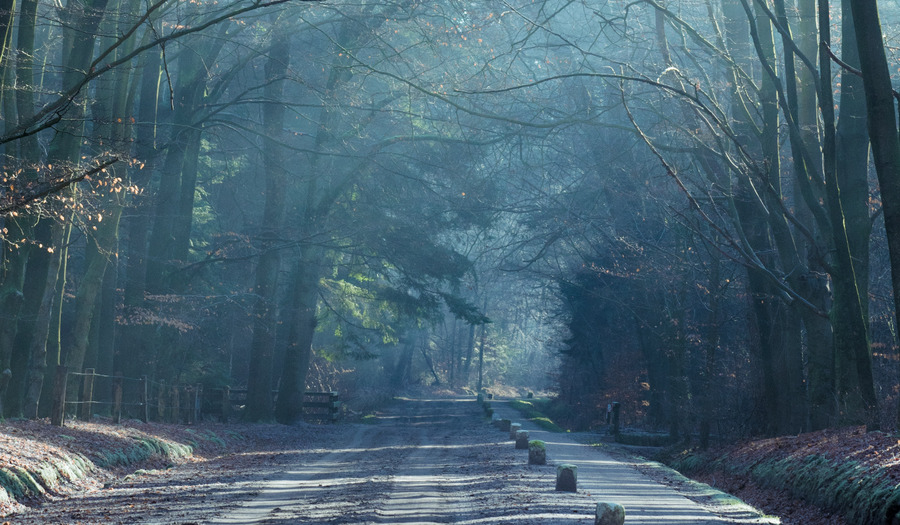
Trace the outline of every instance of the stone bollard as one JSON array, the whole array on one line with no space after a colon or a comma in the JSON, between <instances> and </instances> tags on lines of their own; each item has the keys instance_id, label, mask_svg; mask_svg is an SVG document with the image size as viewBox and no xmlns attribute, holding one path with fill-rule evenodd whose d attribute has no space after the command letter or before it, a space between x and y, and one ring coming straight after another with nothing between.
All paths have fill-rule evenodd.
<instances>
[{"instance_id":1,"label":"stone bollard","mask_svg":"<svg viewBox=\"0 0 900 525\"><path fill-rule=\"evenodd\" d=\"M507 419L501 419L500 421L499 419L498 427L501 431L508 432L510 431L511 424L511 420Z\"/></svg>"},{"instance_id":2,"label":"stone bollard","mask_svg":"<svg viewBox=\"0 0 900 525\"><path fill-rule=\"evenodd\" d=\"M515 449L526 450L529 448L529 432L526 430L518 430L516 433L516 440Z\"/></svg>"},{"instance_id":3,"label":"stone bollard","mask_svg":"<svg viewBox=\"0 0 900 525\"><path fill-rule=\"evenodd\" d=\"M514 440L516 439L516 432L520 430L521 430L521 424L517 423L512 423L509 429L510 435L509 439Z\"/></svg>"},{"instance_id":4,"label":"stone bollard","mask_svg":"<svg viewBox=\"0 0 900 525\"><path fill-rule=\"evenodd\" d=\"M624 525L625 517L625 511L623 507L617 503L605 502L597 502L594 525Z\"/></svg>"},{"instance_id":5,"label":"stone bollard","mask_svg":"<svg viewBox=\"0 0 900 525\"><path fill-rule=\"evenodd\" d=\"M545 442L538 440L532 440L528 442L529 458L529 464L538 465L542 465L546 464L546 449Z\"/></svg>"},{"instance_id":6,"label":"stone bollard","mask_svg":"<svg viewBox=\"0 0 900 525\"><path fill-rule=\"evenodd\" d=\"M557 466L556 491L577 492L577 466L570 464L561 464Z\"/></svg>"}]
</instances>

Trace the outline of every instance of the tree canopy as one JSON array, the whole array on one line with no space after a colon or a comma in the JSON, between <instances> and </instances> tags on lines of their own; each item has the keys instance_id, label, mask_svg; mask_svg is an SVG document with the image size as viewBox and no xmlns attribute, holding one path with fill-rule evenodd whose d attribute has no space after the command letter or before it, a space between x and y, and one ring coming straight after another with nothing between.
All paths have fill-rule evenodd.
<instances>
[{"instance_id":1,"label":"tree canopy","mask_svg":"<svg viewBox=\"0 0 900 525\"><path fill-rule=\"evenodd\" d=\"M464 388L498 385L554 391L574 424L590 426L610 400L621 401L636 422L707 441L711 432L780 434L852 423L894 428L899 420L896 301L900 294L897 97L890 68L898 12L872 2L725 0L704 3L527 1L517 2L196 2L103 0L52 5L26 0L0 5L0 159L0 368L12 372L3 388L3 416L37 417L48 410L49 381L57 366L217 387L247 387L246 420L296 421L305 388L341 388L365 400L418 382Z\"/></svg>"}]
</instances>

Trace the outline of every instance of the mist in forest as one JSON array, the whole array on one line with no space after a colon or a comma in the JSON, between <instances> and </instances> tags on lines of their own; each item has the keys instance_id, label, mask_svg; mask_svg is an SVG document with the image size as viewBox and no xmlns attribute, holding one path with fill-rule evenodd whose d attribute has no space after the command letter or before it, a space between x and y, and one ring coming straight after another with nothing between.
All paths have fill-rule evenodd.
<instances>
[{"instance_id":1,"label":"mist in forest","mask_svg":"<svg viewBox=\"0 0 900 525\"><path fill-rule=\"evenodd\" d=\"M893 5L735 0L702 2L548 1L425 2L94 0L59 3L0 0L0 97L2 178L0 188L0 353L2 416L34 418L48 415L58 372L142 378L156 385L200 385L206 393L246 390L242 419L291 423L300 419L303 391L339 391L350 414L364 414L411 388L550 397L555 415L573 429L601 425L609 402L620 402L624 424L701 439L785 434L853 424L894 429L900 416L896 300L900 290L900 147L895 96L898 13Z\"/></svg>"}]
</instances>

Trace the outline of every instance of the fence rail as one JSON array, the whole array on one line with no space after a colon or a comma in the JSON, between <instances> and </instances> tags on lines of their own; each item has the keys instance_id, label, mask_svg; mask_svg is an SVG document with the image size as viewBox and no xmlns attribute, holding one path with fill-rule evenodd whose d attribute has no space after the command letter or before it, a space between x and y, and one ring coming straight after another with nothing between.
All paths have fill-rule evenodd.
<instances>
[{"instance_id":1,"label":"fence rail","mask_svg":"<svg viewBox=\"0 0 900 525\"><path fill-rule=\"evenodd\" d=\"M193 424L208 416L215 417L225 423L243 408L248 390L226 388L205 390L201 384L168 384L164 381L152 381L146 376L139 378L100 374L93 369L86 369L82 372L71 372L64 366L58 366L54 380L51 424L62 427L67 417L75 417L88 422L96 413L110 417L114 423L119 423L123 417L138 419L144 422L152 421L186 424ZM302 403L304 419L335 422L339 417L341 403L337 392L305 392ZM273 391L273 400L277 399L277 391Z\"/></svg>"},{"instance_id":2,"label":"fence rail","mask_svg":"<svg viewBox=\"0 0 900 525\"><path fill-rule=\"evenodd\" d=\"M302 404L302 413L305 420L336 422L339 418L341 405L338 392L315 392L309 391L304 393ZM223 395L223 403L222 408L224 414L233 411L234 406L240 406L246 401L247 389L227 389ZM278 398L278 390L272 390L273 400ZM227 416L222 418L227 420Z\"/></svg>"}]
</instances>

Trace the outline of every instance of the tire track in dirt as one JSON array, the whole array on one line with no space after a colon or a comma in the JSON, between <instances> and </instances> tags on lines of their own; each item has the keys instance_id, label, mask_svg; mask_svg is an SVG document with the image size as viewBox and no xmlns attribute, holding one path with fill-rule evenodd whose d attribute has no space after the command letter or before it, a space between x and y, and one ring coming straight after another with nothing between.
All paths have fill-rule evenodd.
<instances>
[{"instance_id":1,"label":"tire track in dirt","mask_svg":"<svg viewBox=\"0 0 900 525\"><path fill-rule=\"evenodd\" d=\"M310 463L294 465L265 482L257 489L258 494L235 510L203 522L215 525L302 523L358 523L366 519L360 515L370 512L372 502L391 490L395 467L387 458L401 460L411 452L404 447L383 445L395 441L395 429L356 424L355 433L349 443L329 451Z\"/></svg>"},{"instance_id":2,"label":"tire track in dirt","mask_svg":"<svg viewBox=\"0 0 900 525\"><path fill-rule=\"evenodd\" d=\"M456 476L448 471L458 463L459 459L454 453L454 447L451 443L453 431L458 428L462 415L456 405L443 401L407 401L406 405L413 404L415 414L401 417L404 426L415 431L409 440L415 442L393 478L391 488L385 500L375 507L371 523L420 523L424 524L451 523L456 522L456 513L465 507L464 502L460 500Z\"/></svg>"}]
</instances>

